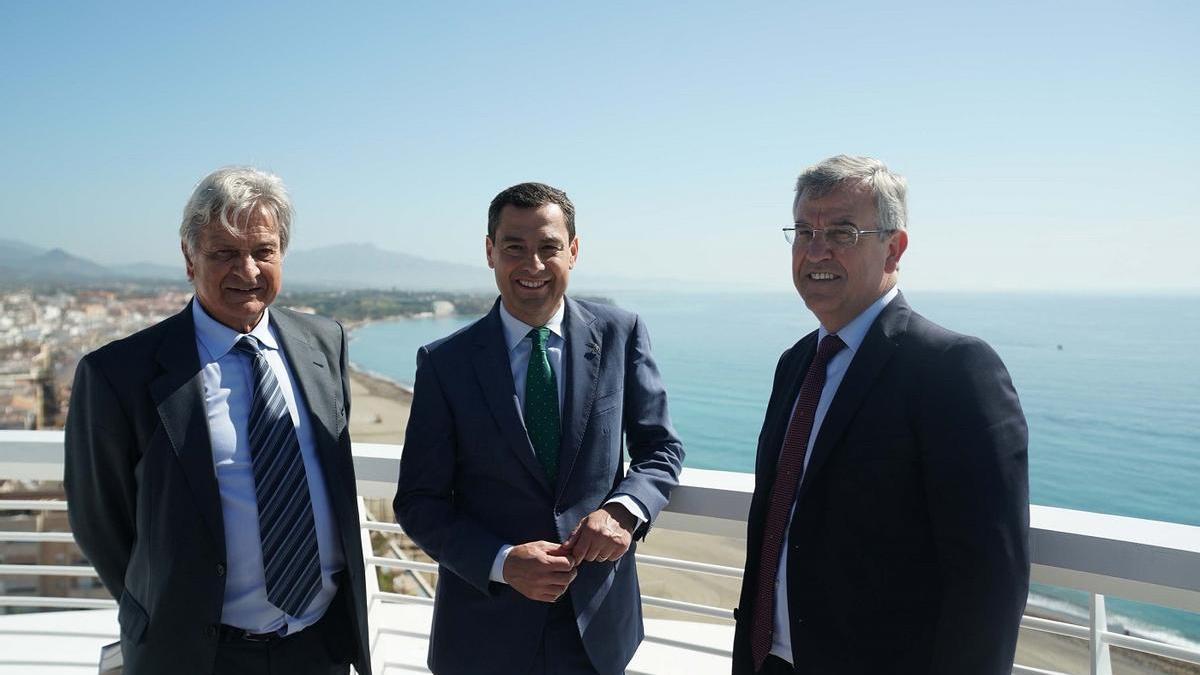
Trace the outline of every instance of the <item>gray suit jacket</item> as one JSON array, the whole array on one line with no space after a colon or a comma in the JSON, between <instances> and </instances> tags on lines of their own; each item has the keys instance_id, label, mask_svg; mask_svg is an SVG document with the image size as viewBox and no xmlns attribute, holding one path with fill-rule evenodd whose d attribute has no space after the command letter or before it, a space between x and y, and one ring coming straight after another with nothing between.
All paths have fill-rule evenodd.
<instances>
[{"instance_id":1,"label":"gray suit jacket","mask_svg":"<svg viewBox=\"0 0 1200 675\"><path fill-rule=\"evenodd\" d=\"M207 675L212 671L221 620L226 563L223 517L212 457L191 306L156 325L86 355L78 365L66 428L65 482L71 524L78 545L97 570L105 587L118 599L125 672L133 675L167 673ZM345 630L340 645L354 645L351 656L360 675L371 672L366 630L364 571L348 427L349 391L344 330L336 322L272 307L270 317L311 414L315 440L328 487L347 567L340 597L346 601L329 607Z\"/></svg>"},{"instance_id":2,"label":"gray suit jacket","mask_svg":"<svg viewBox=\"0 0 1200 675\"><path fill-rule=\"evenodd\" d=\"M670 423L665 392L650 350L647 334L637 316L614 307L567 299L565 314L565 396L558 482L552 486L538 462L521 420L497 303L488 316L456 333L419 350L415 393L401 464L395 510L402 527L440 566L429 656L430 669L439 674L507 674L527 671L538 648L550 605L529 600L507 585L489 581L490 569L500 546L537 540L564 541L579 521L616 493L631 495L653 519L666 504L682 465L683 449ZM593 665L603 675L622 673L644 635L633 547L617 562L582 564L569 590L583 642ZM631 457L628 472L623 468L623 440ZM646 525L635 534L644 538Z\"/></svg>"}]
</instances>

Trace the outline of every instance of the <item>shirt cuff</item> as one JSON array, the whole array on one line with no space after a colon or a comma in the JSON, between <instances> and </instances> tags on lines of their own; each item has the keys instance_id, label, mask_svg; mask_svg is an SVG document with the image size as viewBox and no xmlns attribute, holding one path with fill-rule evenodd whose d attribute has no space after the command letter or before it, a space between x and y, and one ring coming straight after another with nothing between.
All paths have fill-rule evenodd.
<instances>
[{"instance_id":1,"label":"shirt cuff","mask_svg":"<svg viewBox=\"0 0 1200 675\"><path fill-rule=\"evenodd\" d=\"M622 505L634 516L637 521L633 530L634 532L649 520L648 515L642 506L634 499L628 495L615 495L604 504L616 503Z\"/></svg>"},{"instance_id":2,"label":"shirt cuff","mask_svg":"<svg viewBox=\"0 0 1200 675\"><path fill-rule=\"evenodd\" d=\"M496 556L492 565L489 577L490 581L500 583L508 583L504 580L503 573L504 564L509 553L515 546L506 544L501 547Z\"/></svg>"}]
</instances>

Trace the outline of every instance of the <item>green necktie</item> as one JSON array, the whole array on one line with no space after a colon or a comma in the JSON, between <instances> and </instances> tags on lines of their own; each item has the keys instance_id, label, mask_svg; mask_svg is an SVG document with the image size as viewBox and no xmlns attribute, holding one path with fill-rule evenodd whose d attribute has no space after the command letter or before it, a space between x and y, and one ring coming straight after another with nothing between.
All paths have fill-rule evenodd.
<instances>
[{"instance_id":1,"label":"green necktie","mask_svg":"<svg viewBox=\"0 0 1200 675\"><path fill-rule=\"evenodd\" d=\"M528 334L532 344L526 378L524 416L529 437L538 458L552 484L556 481L558 465L558 452L561 432L556 379L548 358L547 343L551 329L544 326L531 330Z\"/></svg>"}]
</instances>

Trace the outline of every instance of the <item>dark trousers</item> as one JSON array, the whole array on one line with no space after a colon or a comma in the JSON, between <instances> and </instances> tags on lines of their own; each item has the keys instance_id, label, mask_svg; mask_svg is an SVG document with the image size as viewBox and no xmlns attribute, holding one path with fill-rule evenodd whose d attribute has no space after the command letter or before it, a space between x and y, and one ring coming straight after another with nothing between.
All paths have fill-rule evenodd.
<instances>
[{"instance_id":1,"label":"dark trousers","mask_svg":"<svg viewBox=\"0 0 1200 675\"><path fill-rule=\"evenodd\" d=\"M574 611L568 595L551 607L544 630L540 646L530 671L531 675L598 675L586 652L577 627Z\"/></svg>"},{"instance_id":2,"label":"dark trousers","mask_svg":"<svg viewBox=\"0 0 1200 675\"><path fill-rule=\"evenodd\" d=\"M767 656L764 662L762 670L758 671L758 675L792 675L796 672L791 664L784 660L772 654Z\"/></svg>"},{"instance_id":3,"label":"dark trousers","mask_svg":"<svg viewBox=\"0 0 1200 675\"><path fill-rule=\"evenodd\" d=\"M348 675L349 669L348 648L343 644L345 631L338 629L337 621L347 625L351 618L345 616L344 603L340 601L340 592L320 620L297 633L265 642L254 641L232 636L223 636L218 645L213 675Z\"/></svg>"}]
</instances>

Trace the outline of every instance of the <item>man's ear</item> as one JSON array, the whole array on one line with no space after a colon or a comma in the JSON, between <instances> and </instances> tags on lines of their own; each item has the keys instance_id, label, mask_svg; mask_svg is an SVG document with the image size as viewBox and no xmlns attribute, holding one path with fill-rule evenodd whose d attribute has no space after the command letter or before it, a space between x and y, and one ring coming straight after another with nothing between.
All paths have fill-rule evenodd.
<instances>
[{"instance_id":1,"label":"man's ear","mask_svg":"<svg viewBox=\"0 0 1200 675\"><path fill-rule=\"evenodd\" d=\"M908 238L906 230L898 230L892 235L888 245L888 255L885 261L885 272L889 274L896 272L899 268L899 263L908 246Z\"/></svg>"},{"instance_id":2,"label":"man's ear","mask_svg":"<svg viewBox=\"0 0 1200 675\"><path fill-rule=\"evenodd\" d=\"M485 254L487 259L488 267L495 270L495 266L493 258L495 246L494 242L490 236L485 235Z\"/></svg>"},{"instance_id":3,"label":"man's ear","mask_svg":"<svg viewBox=\"0 0 1200 675\"><path fill-rule=\"evenodd\" d=\"M190 282L194 281L194 265L189 252L186 242L181 241L180 247L185 259L185 264L186 274L189 281Z\"/></svg>"},{"instance_id":4,"label":"man's ear","mask_svg":"<svg viewBox=\"0 0 1200 675\"><path fill-rule=\"evenodd\" d=\"M569 246L570 254L569 269L573 269L576 263L579 251L579 238L575 237L571 242Z\"/></svg>"}]
</instances>

